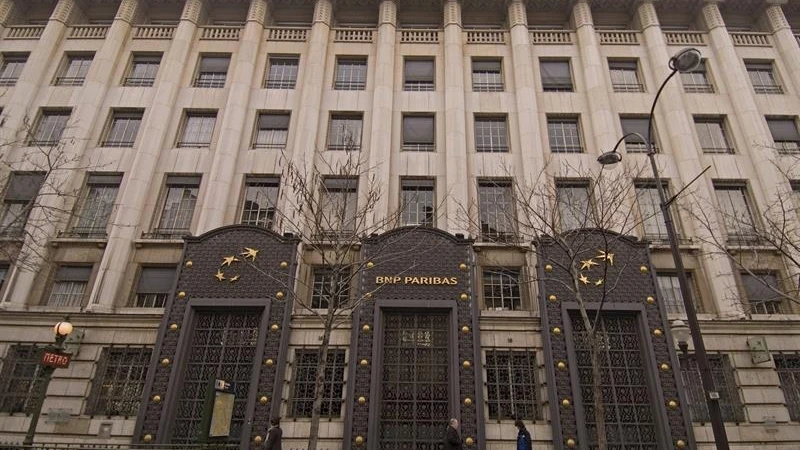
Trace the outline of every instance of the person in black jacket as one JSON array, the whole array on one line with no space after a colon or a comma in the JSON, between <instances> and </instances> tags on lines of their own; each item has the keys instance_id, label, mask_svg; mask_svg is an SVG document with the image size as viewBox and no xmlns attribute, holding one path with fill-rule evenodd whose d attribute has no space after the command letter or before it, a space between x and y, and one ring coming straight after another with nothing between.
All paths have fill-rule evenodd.
<instances>
[{"instance_id":1,"label":"person in black jacket","mask_svg":"<svg viewBox=\"0 0 800 450\"><path fill-rule=\"evenodd\" d=\"M518 419L515 421L515 425L518 429L517 446L517 450L532 450L532 439L530 433L526 428L522 420Z\"/></svg>"},{"instance_id":2,"label":"person in black jacket","mask_svg":"<svg viewBox=\"0 0 800 450\"><path fill-rule=\"evenodd\" d=\"M450 418L449 425L447 428L444 441L444 450L462 450L462 445L460 435L458 430L459 426L458 420L454 418Z\"/></svg>"},{"instance_id":3,"label":"person in black jacket","mask_svg":"<svg viewBox=\"0 0 800 450\"><path fill-rule=\"evenodd\" d=\"M282 438L282 430L280 427L280 420L277 416L271 420L271 428L269 429L265 447L265 450L282 450L281 442Z\"/></svg>"}]
</instances>

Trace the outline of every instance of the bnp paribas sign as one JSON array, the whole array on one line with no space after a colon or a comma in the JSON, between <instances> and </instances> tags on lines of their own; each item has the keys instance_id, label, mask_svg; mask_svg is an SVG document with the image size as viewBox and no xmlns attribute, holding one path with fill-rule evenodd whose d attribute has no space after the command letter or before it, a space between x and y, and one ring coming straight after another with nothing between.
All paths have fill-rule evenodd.
<instances>
[{"instance_id":1,"label":"bnp paribas sign","mask_svg":"<svg viewBox=\"0 0 800 450\"><path fill-rule=\"evenodd\" d=\"M425 276L375 276L375 285L454 285L458 285L458 277Z\"/></svg>"}]
</instances>

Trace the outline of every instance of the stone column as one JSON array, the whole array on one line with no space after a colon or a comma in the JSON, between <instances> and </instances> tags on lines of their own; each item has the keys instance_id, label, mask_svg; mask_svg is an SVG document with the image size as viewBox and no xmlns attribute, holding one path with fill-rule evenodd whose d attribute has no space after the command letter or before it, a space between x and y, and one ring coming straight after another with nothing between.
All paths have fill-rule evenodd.
<instances>
[{"instance_id":1,"label":"stone column","mask_svg":"<svg viewBox=\"0 0 800 450\"><path fill-rule=\"evenodd\" d=\"M788 76L785 77L786 82L794 84L795 92L800 91L800 44L795 37L782 9L781 5L786 3L786 0L767 0L768 5L766 9L764 18L766 23L773 34L773 39L782 60L788 71Z\"/></svg>"},{"instance_id":2,"label":"stone column","mask_svg":"<svg viewBox=\"0 0 800 450\"><path fill-rule=\"evenodd\" d=\"M90 297L90 303L87 309L94 311L112 311L117 298L127 296L120 292L123 277L131 257L133 241L149 222L146 218L151 216L144 209L148 192L162 181L154 176L158 169L159 157L169 138L167 127L174 115L180 113L174 107L184 70L189 70L187 60L204 6L203 0L187 0L178 26L169 49L162 58L154 101L146 113L140 130L139 145L130 171L125 175L118 199L120 207L111 220L112 226L109 234L108 243Z\"/></svg>"},{"instance_id":3,"label":"stone column","mask_svg":"<svg viewBox=\"0 0 800 450\"><path fill-rule=\"evenodd\" d=\"M221 119L221 132L214 154L211 170L205 183L206 199L203 203L196 232L198 235L215 228L225 225L225 215L227 207L231 204L231 189L235 175L237 157L248 142L243 142L244 128L253 124L245 123L248 108L252 82L257 70L256 64L261 44L267 8L267 0L251 0L248 17L234 62L230 69L229 92L226 103L224 115Z\"/></svg>"},{"instance_id":4,"label":"stone column","mask_svg":"<svg viewBox=\"0 0 800 450\"><path fill-rule=\"evenodd\" d=\"M13 0L0 0L0 36L2 36L6 27L14 16L17 11Z\"/></svg>"},{"instance_id":5,"label":"stone column","mask_svg":"<svg viewBox=\"0 0 800 450\"><path fill-rule=\"evenodd\" d=\"M466 232L464 225L460 223L457 216L460 209L468 207L470 197L469 192L475 189L475 185L467 178L468 170L465 107L465 95L463 42L461 18L461 6L458 0L446 0L444 4L444 72L445 134L444 161L446 165L445 176L445 185L438 188L444 188L447 195L445 204L446 230L451 233Z\"/></svg>"}]
</instances>

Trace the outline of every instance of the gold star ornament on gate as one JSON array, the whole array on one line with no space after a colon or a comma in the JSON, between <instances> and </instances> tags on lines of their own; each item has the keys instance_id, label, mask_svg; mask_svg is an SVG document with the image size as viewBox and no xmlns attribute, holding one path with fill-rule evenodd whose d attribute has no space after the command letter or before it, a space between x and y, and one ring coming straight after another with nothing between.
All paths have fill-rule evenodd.
<instances>
[{"instance_id":1,"label":"gold star ornament on gate","mask_svg":"<svg viewBox=\"0 0 800 450\"><path fill-rule=\"evenodd\" d=\"M614 254L609 252L598 249L598 253L595 257L579 261L580 265L578 281L585 285L603 286L604 282L604 278L599 278L593 281L582 271L591 271L596 266L600 266L600 263L595 260L603 261L608 266L614 266Z\"/></svg>"},{"instance_id":2,"label":"gold star ornament on gate","mask_svg":"<svg viewBox=\"0 0 800 450\"><path fill-rule=\"evenodd\" d=\"M232 271L236 264L242 261L242 260L233 255L222 257L222 261L214 276L218 282L223 282L227 280L230 283L235 283L241 279L241 274L236 273L227 278L222 268L230 268ZM255 261L260 250L249 247L244 247L242 252L239 255L246 261Z\"/></svg>"}]
</instances>

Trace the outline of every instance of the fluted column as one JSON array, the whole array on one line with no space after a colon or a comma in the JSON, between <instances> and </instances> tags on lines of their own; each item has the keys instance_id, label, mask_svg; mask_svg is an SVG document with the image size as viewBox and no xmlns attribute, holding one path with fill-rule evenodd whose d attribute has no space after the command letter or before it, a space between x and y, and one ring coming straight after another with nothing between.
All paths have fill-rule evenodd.
<instances>
[{"instance_id":1,"label":"fluted column","mask_svg":"<svg viewBox=\"0 0 800 450\"><path fill-rule=\"evenodd\" d=\"M106 249L90 297L89 311L112 311L117 298L126 298L125 294L120 292L123 277L132 253L132 242L149 222L150 212L144 210L147 194L154 184L158 185L161 181L155 176L160 155L167 139L167 127L177 112L174 107L184 70L189 70L186 63L204 6L203 0L187 0L178 26L169 49L163 57L159 70L159 79L151 107L146 111L140 133L139 143L133 163L129 172L125 174L121 191L118 198L119 209L111 219L112 224Z\"/></svg>"},{"instance_id":2,"label":"fluted column","mask_svg":"<svg viewBox=\"0 0 800 450\"><path fill-rule=\"evenodd\" d=\"M794 93L800 92L800 46L785 16L781 5L786 3L786 0L767 0L768 5L765 11L765 21L768 25L770 30L773 34L773 39L783 62L788 70L788 75L785 79L794 85Z\"/></svg>"},{"instance_id":3,"label":"fluted column","mask_svg":"<svg viewBox=\"0 0 800 450\"><path fill-rule=\"evenodd\" d=\"M446 0L444 4L444 59L445 145L444 149L446 165L445 177L446 207L445 215L447 219L446 230L452 233L465 232L463 224L459 222L458 214L459 208L466 208L469 200L468 192L475 189L475 185L468 182L468 166L466 144L465 98L463 44L461 18L461 6L458 0Z\"/></svg>"},{"instance_id":4,"label":"fluted column","mask_svg":"<svg viewBox=\"0 0 800 450\"><path fill-rule=\"evenodd\" d=\"M252 83L257 70L256 63L262 41L263 27L267 9L267 0L251 0L247 21L236 57L229 71L232 75L224 115L221 120L221 133L215 150L211 169L206 184L206 199L203 203L196 232L198 235L215 228L225 225L225 215L227 207L231 204L231 191L235 174L237 157L247 143L243 143L244 127L252 125L245 123Z\"/></svg>"}]
</instances>

